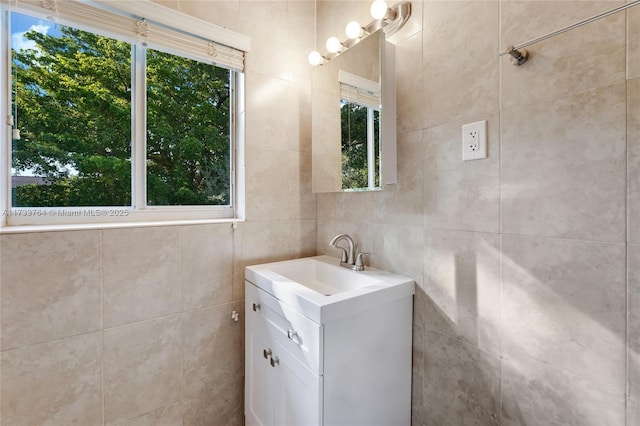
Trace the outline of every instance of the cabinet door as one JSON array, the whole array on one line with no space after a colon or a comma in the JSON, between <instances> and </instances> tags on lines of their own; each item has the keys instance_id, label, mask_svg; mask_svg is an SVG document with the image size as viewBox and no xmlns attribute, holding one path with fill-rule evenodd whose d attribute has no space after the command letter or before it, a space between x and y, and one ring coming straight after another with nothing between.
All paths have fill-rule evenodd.
<instances>
[{"instance_id":1,"label":"cabinet door","mask_svg":"<svg viewBox=\"0 0 640 426\"><path fill-rule=\"evenodd\" d=\"M245 352L245 417L247 426L272 426L274 413L274 384L275 368L271 367L268 351L273 349L269 342L268 335L260 323L247 319L245 334L246 345ZM267 357L265 357L265 351L267 351Z\"/></svg>"},{"instance_id":2,"label":"cabinet door","mask_svg":"<svg viewBox=\"0 0 640 426\"><path fill-rule=\"evenodd\" d=\"M322 403L321 399L322 377L315 374L289 352L281 345L276 343L273 355L278 357L279 363L272 369L276 371L275 381L278 385L274 395L275 413L274 425L301 426L316 426L322 423Z\"/></svg>"}]
</instances>

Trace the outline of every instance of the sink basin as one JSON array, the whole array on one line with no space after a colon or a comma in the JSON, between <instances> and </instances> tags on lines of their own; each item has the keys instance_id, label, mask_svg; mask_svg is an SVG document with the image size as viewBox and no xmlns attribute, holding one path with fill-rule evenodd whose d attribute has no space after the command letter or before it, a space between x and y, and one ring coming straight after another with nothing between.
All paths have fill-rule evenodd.
<instances>
[{"instance_id":1,"label":"sink basin","mask_svg":"<svg viewBox=\"0 0 640 426\"><path fill-rule=\"evenodd\" d=\"M268 266L269 270L288 279L326 296L328 296L347 291L359 289L369 286L381 285L384 282L373 276L364 274L360 274L343 267L335 267L339 264L331 258L315 257L282 262L273 263Z\"/></svg>"},{"instance_id":2,"label":"sink basin","mask_svg":"<svg viewBox=\"0 0 640 426\"><path fill-rule=\"evenodd\" d=\"M311 257L251 266L247 267L245 273L246 280L299 311L318 323L325 323L341 317L414 294L414 281L409 278L368 267L365 271L358 272L339 266L339 259L326 256Z\"/></svg>"}]
</instances>

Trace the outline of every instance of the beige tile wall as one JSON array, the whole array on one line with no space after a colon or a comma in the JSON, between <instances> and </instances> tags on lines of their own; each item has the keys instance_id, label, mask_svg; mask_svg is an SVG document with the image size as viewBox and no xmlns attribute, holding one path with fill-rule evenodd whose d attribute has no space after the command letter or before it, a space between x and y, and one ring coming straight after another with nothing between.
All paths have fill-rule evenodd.
<instances>
[{"instance_id":1,"label":"beige tile wall","mask_svg":"<svg viewBox=\"0 0 640 426\"><path fill-rule=\"evenodd\" d=\"M102 352L102 336L100 332L95 332L4 351L1 356L2 374L1 380L2 392L2 423L8 425L57 424L79 424L94 425L101 424L103 419Z\"/></svg>"},{"instance_id":2,"label":"beige tile wall","mask_svg":"<svg viewBox=\"0 0 640 426\"><path fill-rule=\"evenodd\" d=\"M310 68L305 59L314 46L315 8L314 1L220 1L174 0L162 4L251 36L252 48L246 59L246 142L247 220L234 230L229 224L137 228L2 235L0 239L1 349L0 399L1 405L0 424L8 426L44 424L61 425L242 425L243 401L243 323L230 320L232 311L243 313L243 273L244 265L316 254L316 202L311 190L310 99Z\"/></svg>"},{"instance_id":3,"label":"beige tile wall","mask_svg":"<svg viewBox=\"0 0 640 426\"><path fill-rule=\"evenodd\" d=\"M354 235L374 265L412 276L418 284L414 305L413 424L538 425L637 425L640 418L640 338L636 331L640 314L639 272L640 268L640 58L640 6L529 47L530 62L515 68L498 51L624 3L620 0L604 1L436 0L412 2L414 12L406 29L391 38L396 43L399 171L398 185L371 194L320 194L317 199L318 252L332 253L325 241L341 231ZM318 1L317 46L321 50L328 34L341 34L347 21L356 18L369 22L363 2ZM488 120L488 160L461 162L460 125L479 120Z\"/></svg>"},{"instance_id":4,"label":"beige tile wall","mask_svg":"<svg viewBox=\"0 0 640 426\"><path fill-rule=\"evenodd\" d=\"M338 232L349 232L371 256L371 264L414 277L418 285L415 299L413 424L622 424L633 425L640 417L638 339L633 327L640 315L637 272L640 213L638 153L640 7L531 47L531 62L517 69L495 54L505 45L522 41L621 3L617 1L414 1L412 19L393 39L397 46L399 184L380 193L317 195L310 194L310 78L306 55L316 44L321 51L328 34L340 35L348 19L368 22L368 1L213 1L175 0L164 5L251 35L253 51L247 56L247 221L233 231L228 224L6 235L0 237L1 424L127 424L242 425L242 322L231 322L230 311L242 309L244 265L329 252L326 241ZM465 163L459 161L459 126L482 118L489 122L489 159ZM625 341L625 316L629 322L629 342Z\"/></svg>"}]
</instances>

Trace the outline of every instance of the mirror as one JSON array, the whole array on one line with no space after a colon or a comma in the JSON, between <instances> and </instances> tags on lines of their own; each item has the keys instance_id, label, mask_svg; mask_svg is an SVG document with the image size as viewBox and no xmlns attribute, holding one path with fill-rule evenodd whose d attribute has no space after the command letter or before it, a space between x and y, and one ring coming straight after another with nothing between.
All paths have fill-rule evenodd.
<instances>
[{"instance_id":1,"label":"mirror","mask_svg":"<svg viewBox=\"0 0 640 426\"><path fill-rule=\"evenodd\" d=\"M395 69L393 44L385 42L384 31L378 30L329 62L315 68L312 75L312 182L313 192L333 192L379 190L386 184L396 184Z\"/></svg>"}]
</instances>

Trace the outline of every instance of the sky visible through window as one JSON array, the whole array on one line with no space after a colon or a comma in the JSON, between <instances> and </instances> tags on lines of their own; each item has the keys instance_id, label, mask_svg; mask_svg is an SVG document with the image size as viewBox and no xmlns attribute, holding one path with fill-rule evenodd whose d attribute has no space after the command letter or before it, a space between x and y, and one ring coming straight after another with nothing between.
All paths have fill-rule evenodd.
<instances>
[{"instance_id":1,"label":"sky visible through window","mask_svg":"<svg viewBox=\"0 0 640 426\"><path fill-rule=\"evenodd\" d=\"M47 34L54 25L50 22L37 19L17 13L10 13L11 23L11 49L18 50L31 49L35 48L35 43L29 40L24 37L25 33L33 30L38 32ZM34 176L33 170L28 169L20 172L20 175L25 176ZM12 167L12 175L16 175L17 171Z\"/></svg>"},{"instance_id":2,"label":"sky visible through window","mask_svg":"<svg viewBox=\"0 0 640 426\"><path fill-rule=\"evenodd\" d=\"M39 33L51 35L56 37L60 35L59 25L52 22L14 12L10 14L11 36L11 48L15 50L36 49L36 43L25 38L25 34L30 31L34 31ZM12 175L16 175L32 177L37 175L32 169L26 169L19 172L12 168Z\"/></svg>"},{"instance_id":3,"label":"sky visible through window","mask_svg":"<svg viewBox=\"0 0 640 426\"><path fill-rule=\"evenodd\" d=\"M35 18L17 13L11 13L11 26L12 48L18 50L35 47L35 43L26 39L24 36L25 33L32 30L41 33L56 36L60 35L59 25L49 21Z\"/></svg>"}]
</instances>

